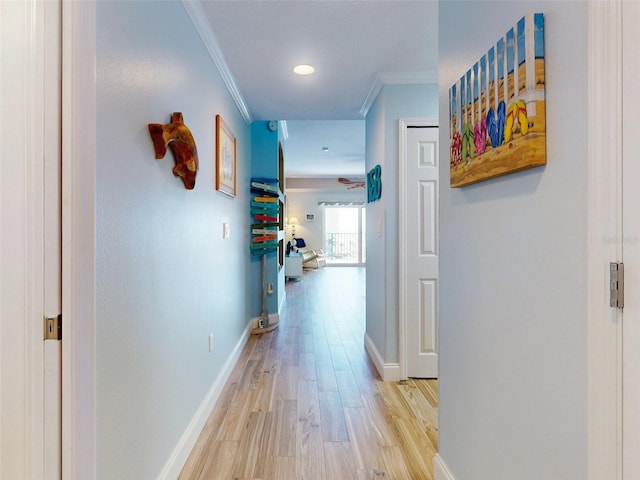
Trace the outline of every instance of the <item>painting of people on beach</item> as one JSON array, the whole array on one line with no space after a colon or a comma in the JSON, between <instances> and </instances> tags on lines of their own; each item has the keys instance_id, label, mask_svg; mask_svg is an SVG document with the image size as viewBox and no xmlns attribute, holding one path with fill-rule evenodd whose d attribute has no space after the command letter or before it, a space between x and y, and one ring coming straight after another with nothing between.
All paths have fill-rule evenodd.
<instances>
[{"instance_id":1,"label":"painting of people on beach","mask_svg":"<svg viewBox=\"0 0 640 480\"><path fill-rule=\"evenodd\" d=\"M450 187L461 187L489 179L546 164L545 75L544 68L544 18L542 13L535 13L523 17L498 40L449 90L450 146Z\"/></svg>"}]
</instances>

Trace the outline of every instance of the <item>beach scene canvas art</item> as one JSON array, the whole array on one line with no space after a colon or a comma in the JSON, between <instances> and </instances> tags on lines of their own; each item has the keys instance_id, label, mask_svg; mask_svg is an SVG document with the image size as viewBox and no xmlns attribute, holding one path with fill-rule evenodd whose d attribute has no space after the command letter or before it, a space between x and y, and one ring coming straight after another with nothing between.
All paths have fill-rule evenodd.
<instances>
[{"instance_id":1,"label":"beach scene canvas art","mask_svg":"<svg viewBox=\"0 0 640 480\"><path fill-rule=\"evenodd\" d=\"M450 187L461 187L496 177L546 164L545 75L544 56L544 18L542 12L524 16L497 41L449 90L450 176Z\"/></svg>"}]
</instances>

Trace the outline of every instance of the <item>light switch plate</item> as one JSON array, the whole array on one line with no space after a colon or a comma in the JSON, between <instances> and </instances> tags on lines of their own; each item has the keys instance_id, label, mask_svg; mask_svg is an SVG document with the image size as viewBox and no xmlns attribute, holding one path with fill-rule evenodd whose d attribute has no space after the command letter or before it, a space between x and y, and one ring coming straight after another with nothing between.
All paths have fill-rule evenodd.
<instances>
[{"instance_id":1,"label":"light switch plate","mask_svg":"<svg viewBox=\"0 0 640 480\"><path fill-rule=\"evenodd\" d=\"M223 239L228 239L230 236L230 228L229 223L223 223Z\"/></svg>"}]
</instances>

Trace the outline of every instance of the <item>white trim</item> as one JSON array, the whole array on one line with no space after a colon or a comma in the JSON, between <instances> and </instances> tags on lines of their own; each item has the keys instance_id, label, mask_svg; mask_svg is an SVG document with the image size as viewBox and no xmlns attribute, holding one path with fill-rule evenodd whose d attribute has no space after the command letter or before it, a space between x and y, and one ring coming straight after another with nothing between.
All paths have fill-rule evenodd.
<instances>
[{"instance_id":1,"label":"white trim","mask_svg":"<svg viewBox=\"0 0 640 480\"><path fill-rule=\"evenodd\" d=\"M587 161L588 175L588 309L588 480L612 479L622 479L622 420L621 313L608 305L608 262L621 260L622 248L621 190L622 172L622 98L621 73L622 67L621 0L607 2L589 1L588 66L588 153Z\"/></svg>"},{"instance_id":2,"label":"white trim","mask_svg":"<svg viewBox=\"0 0 640 480\"><path fill-rule=\"evenodd\" d=\"M438 84L438 74L434 72L387 72L385 73L380 73L376 76L368 94L364 101L362 106L359 112L362 117L366 117L371 107L377 98L383 86L389 84Z\"/></svg>"},{"instance_id":3,"label":"white trim","mask_svg":"<svg viewBox=\"0 0 640 480\"><path fill-rule=\"evenodd\" d=\"M282 134L282 136L283 140L287 140L289 135L288 132L288 128L287 121L285 120L280 120L279 123Z\"/></svg>"},{"instance_id":4,"label":"white trim","mask_svg":"<svg viewBox=\"0 0 640 480\"><path fill-rule=\"evenodd\" d=\"M362 117L366 117L370 109L377 98L383 86L383 84L380 78L380 75L377 75L366 98L365 99L361 108L359 112Z\"/></svg>"},{"instance_id":5,"label":"white trim","mask_svg":"<svg viewBox=\"0 0 640 480\"><path fill-rule=\"evenodd\" d=\"M62 13L62 191L63 200L62 221L63 250L62 255L62 297L63 329L62 355L63 359L62 412L62 439L63 445L62 476L64 480L91 480L96 478L95 445L95 209L96 89L95 67L96 63L96 2L76 2L64 1Z\"/></svg>"},{"instance_id":6,"label":"white trim","mask_svg":"<svg viewBox=\"0 0 640 480\"><path fill-rule=\"evenodd\" d=\"M25 406L27 426L25 450L27 465L26 474L36 476L44 471L43 456L45 447L43 442L44 424L44 396L43 343L39 320L43 317L44 305L44 264L43 260L44 246L43 238L44 200L42 189L44 182L44 146L47 139L44 134L44 90L45 82L44 61L47 50L45 46L46 39L40 30L46 26L45 20L37 17L44 14L45 7L34 0L27 2L30 16L28 27L31 41L28 45L27 70L27 77L24 90L25 122L24 166L25 178L25 217L23 226L25 227L25 302L24 309L26 322L24 327L26 398L27 402Z\"/></svg>"},{"instance_id":7,"label":"white trim","mask_svg":"<svg viewBox=\"0 0 640 480\"><path fill-rule=\"evenodd\" d=\"M45 6L34 0L28 0L24 20L28 20L26 26L31 40L25 44L27 66L24 93L24 148L25 201L24 206L25 250L24 265L25 269L24 302L25 324L23 332L25 360L24 366L25 390L26 396L25 415L27 431L24 454L26 463L24 473L28 476L49 475L44 470L44 394L44 348L40 321L43 317L44 309L44 210L43 205L45 200L42 187L45 181L44 158L44 146L48 139L45 135L44 121L45 107L45 55L50 52L45 45L46 39L41 30L47 26L45 19L40 16L45 14Z\"/></svg>"},{"instance_id":8,"label":"white trim","mask_svg":"<svg viewBox=\"0 0 640 480\"><path fill-rule=\"evenodd\" d=\"M44 183L37 186L43 191L44 218L43 227L47 241L41 247L44 254L44 316L53 317L62 312L61 299L62 282L61 261L61 158L61 60L62 56L61 43L61 26L62 0L52 0L38 3L43 6L44 28L44 59L42 63L44 68L43 81L44 89L43 110L44 150L41 156L44 160ZM59 480L62 468L62 400L61 396L62 374L61 341L44 341L44 378L42 379L44 387L43 407L44 417L43 434L44 454L44 478Z\"/></svg>"},{"instance_id":9,"label":"white trim","mask_svg":"<svg viewBox=\"0 0 640 480\"><path fill-rule=\"evenodd\" d=\"M218 70L229 92L246 123L248 124L252 122L252 116L244 99L242 94L238 88L235 79L228 66L221 48L208 20L207 16L200 2L191 0L182 0L182 4L201 38L207 50Z\"/></svg>"},{"instance_id":10,"label":"white trim","mask_svg":"<svg viewBox=\"0 0 640 480\"><path fill-rule=\"evenodd\" d=\"M398 342L400 379L407 380L407 355L406 338L407 320L406 315L407 293L406 279L407 263L407 249L403 248L406 242L408 222L406 220L408 211L406 194L407 190L405 171L407 159L406 143L408 126L439 127L439 121L435 119L400 118L398 122L399 161L398 172L398 235L399 254L398 265L398 286L400 294L398 300Z\"/></svg>"},{"instance_id":11,"label":"white trim","mask_svg":"<svg viewBox=\"0 0 640 480\"><path fill-rule=\"evenodd\" d=\"M252 327L253 320L248 322L243 334L236 345L233 351L225 363L222 370L214 382L200 405L161 472L158 477L158 480L177 479L202 430L205 424L221 395L226 383L230 376L246 344L253 326Z\"/></svg>"},{"instance_id":12,"label":"white trim","mask_svg":"<svg viewBox=\"0 0 640 480\"><path fill-rule=\"evenodd\" d=\"M433 458L434 480L455 480L454 476L448 468L440 454L438 452Z\"/></svg>"},{"instance_id":13,"label":"white trim","mask_svg":"<svg viewBox=\"0 0 640 480\"><path fill-rule=\"evenodd\" d=\"M372 361L383 381L400 381L400 365L397 363L384 363L384 361L370 337L365 332L364 343L365 349Z\"/></svg>"},{"instance_id":14,"label":"white trim","mask_svg":"<svg viewBox=\"0 0 640 480\"><path fill-rule=\"evenodd\" d=\"M407 258L407 253L405 248L398 248L399 253L398 266L398 288L399 292L398 305L398 341L400 372L400 377L403 381L407 379L407 348L406 335L407 323L406 314L407 292L406 282ZM398 181L399 185L398 192L398 246L404 246L407 238L407 226L406 215L407 207L405 169L407 153L406 147L408 119L399 119L399 144Z\"/></svg>"},{"instance_id":15,"label":"white trim","mask_svg":"<svg viewBox=\"0 0 640 480\"><path fill-rule=\"evenodd\" d=\"M0 119L0 143L3 147L0 189L1 197L12 205L0 213L2 255L0 261L9 260L8 264L2 264L3 271L0 275L0 330L3 336L0 344L0 432L3 442L0 457L0 475L24 478L44 478L44 368L42 320L44 312L44 194L43 187L45 180L44 157L46 137L45 120L45 61L47 55L45 6L35 0L0 5L0 101L2 107Z\"/></svg>"}]
</instances>

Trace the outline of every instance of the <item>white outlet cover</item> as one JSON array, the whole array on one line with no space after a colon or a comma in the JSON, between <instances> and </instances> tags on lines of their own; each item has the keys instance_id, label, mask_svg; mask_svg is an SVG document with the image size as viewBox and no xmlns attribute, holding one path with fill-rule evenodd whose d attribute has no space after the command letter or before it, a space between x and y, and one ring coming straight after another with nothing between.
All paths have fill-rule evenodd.
<instances>
[{"instance_id":1,"label":"white outlet cover","mask_svg":"<svg viewBox=\"0 0 640 480\"><path fill-rule=\"evenodd\" d=\"M213 351L213 346L214 342L213 333L210 333L208 339L208 349L210 353Z\"/></svg>"}]
</instances>

